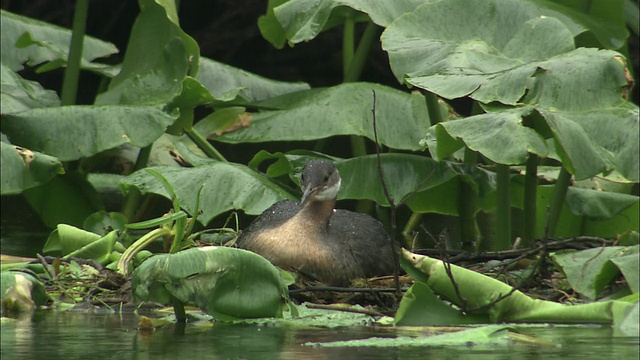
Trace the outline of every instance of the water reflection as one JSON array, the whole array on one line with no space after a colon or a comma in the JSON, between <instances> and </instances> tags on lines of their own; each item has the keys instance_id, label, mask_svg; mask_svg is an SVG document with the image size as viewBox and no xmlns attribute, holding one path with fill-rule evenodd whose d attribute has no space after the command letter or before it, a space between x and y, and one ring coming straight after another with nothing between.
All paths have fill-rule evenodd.
<instances>
[{"instance_id":1,"label":"water reflection","mask_svg":"<svg viewBox=\"0 0 640 360\"><path fill-rule=\"evenodd\" d=\"M2 359L166 359L323 359L363 358L380 359L419 359L430 358L459 360L470 356L474 359L553 358L576 358L581 357L634 359L639 352L638 338L625 338L613 337L610 328L597 326L588 327L520 328L521 332L554 343L550 346L514 345L493 350L466 348L402 348L398 349L354 348L326 348L303 346L308 342L323 342L373 337L394 336L391 332L368 327L340 329L306 328L302 329L286 326L235 325L220 323L213 324L208 322L183 326L169 325L149 333L137 331L137 317L133 315L95 315L46 311L36 313L35 317L2 323L1 350Z\"/></svg>"}]
</instances>

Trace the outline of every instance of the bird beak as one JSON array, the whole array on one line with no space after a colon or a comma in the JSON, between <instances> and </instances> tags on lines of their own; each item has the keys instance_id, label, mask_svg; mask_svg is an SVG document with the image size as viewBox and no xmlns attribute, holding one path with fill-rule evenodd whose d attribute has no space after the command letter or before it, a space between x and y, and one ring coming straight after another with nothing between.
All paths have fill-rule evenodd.
<instances>
[{"instance_id":1,"label":"bird beak","mask_svg":"<svg viewBox=\"0 0 640 360\"><path fill-rule=\"evenodd\" d=\"M304 190L300 203L302 205L303 205L308 201L309 201L313 194L316 192L314 187L310 185L308 185Z\"/></svg>"}]
</instances>

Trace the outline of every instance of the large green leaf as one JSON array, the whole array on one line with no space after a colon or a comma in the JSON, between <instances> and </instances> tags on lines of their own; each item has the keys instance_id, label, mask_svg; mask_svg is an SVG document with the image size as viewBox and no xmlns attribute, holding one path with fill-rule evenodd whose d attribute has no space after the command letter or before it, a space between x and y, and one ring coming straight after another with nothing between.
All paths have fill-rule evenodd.
<instances>
[{"instance_id":1,"label":"large green leaf","mask_svg":"<svg viewBox=\"0 0 640 360\"><path fill-rule=\"evenodd\" d=\"M276 141L300 141L320 139L338 135L358 135L374 139L372 121L373 89L377 97L376 113L377 117L377 129L380 143L396 149L420 150L419 141L430 125L424 98L421 94L409 94L381 85L369 83L348 83L329 88L308 90L284 95L258 103L257 106L274 109L253 113L252 125L216 138L216 140L234 143Z\"/></svg>"},{"instance_id":2,"label":"large green leaf","mask_svg":"<svg viewBox=\"0 0 640 360\"><path fill-rule=\"evenodd\" d=\"M281 49L287 39L291 45L310 40L322 31L332 27L333 23L342 23L345 12L339 12L345 6L368 15L375 24L386 27L402 14L414 11L419 5L436 1L423 0L370 1L364 0L301 0L281 1L269 1L266 15L260 18L258 23L264 37L277 47ZM540 16L555 17L564 23L575 37L589 29L606 48L616 49L622 47L628 35L625 28L623 18L621 21L622 1L599 0L590 2L590 7L584 13L585 7L582 3L575 9L565 1L557 3L545 0L520 1L532 18ZM463 27L468 24L454 19L453 23ZM465 9L459 9L458 13L465 14Z\"/></svg>"},{"instance_id":3,"label":"large green leaf","mask_svg":"<svg viewBox=\"0 0 640 360\"><path fill-rule=\"evenodd\" d=\"M2 30L0 38L1 50L1 62L14 71L22 70L25 62L30 66L36 66L44 62L53 62L58 65L66 64L71 36L71 31L51 24L21 16L2 10L1 12ZM119 52L114 45L85 35L81 67L109 75L111 72L106 65L91 63L94 59L107 56ZM56 67L53 63L48 69Z\"/></svg>"},{"instance_id":4,"label":"large green leaf","mask_svg":"<svg viewBox=\"0 0 640 360\"><path fill-rule=\"evenodd\" d=\"M599 45L588 41L588 35L583 33L576 37L578 46L590 46L599 47L598 45L608 49L618 49L624 46L627 38L628 34L625 24L625 17L627 10L624 4L625 0L602 0L584 1L548 0L531 0L534 2L559 13L566 15L575 23L589 30L595 37Z\"/></svg>"},{"instance_id":5,"label":"large green leaf","mask_svg":"<svg viewBox=\"0 0 640 360\"><path fill-rule=\"evenodd\" d=\"M291 83L268 79L234 67L206 58L200 58L200 70L197 78L202 84L206 86L216 99L222 101L230 101L239 97L243 100L249 102L265 100L274 97L287 93L309 89L309 85L302 82Z\"/></svg>"},{"instance_id":6,"label":"large green leaf","mask_svg":"<svg viewBox=\"0 0 640 360\"><path fill-rule=\"evenodd\" d=\"M182 83L187 75L197 75L199 59L199 49L197 43L180 28L171 8L167 9L153 1L143 1L141 5L141 12L134 24L121 71L111 82L108 90L97 97L96 104L134 104L167 103L180 93L182 89Z\"/></svg>"},{"instance_id":7,"label":"large green leaf","mask_svg":"<svg viewBox=\"0 0 640 360\"><path fill-rule=\"evenodd\" d=\"M574 187L569 187L565 200L568 207L573 214L580 216L584 216L592 220L596 220L609 219L635 204L639 203L639 197L633 195L610 192L600 191L589 189L582 189Z\"/></svg>"},{"instance_id":8,"label":"large green leaf","mask_svg":"<svg viewBox=\"0 0 640 360\"><path fill-rule=\"evenodd\" d=\"M521 164L525 162L531 152L545 158L548 151L544 139L531 128L522 126L522 116L527 114L531 110L526 108L477 115L453 121L442 122L430 128L425 141L430 150L433 157L437 160L445 158L465 145L470 149L481 153L492 161L502 164Z\"/></svg>"},{"instance_id":9,"label":"large green leaf","mask_svg":"<svg viewBox=\"0 0 640 360\"><path fill-rule=\"evenodd\" d=\"M61 163L57 158L2 142L0 142L1 154L1 171L2 175L1 182L0 194L4 195L13 194L17 194L27 189L44 184L57 175L65 172Z\"/></svg>"},{"instance_id":10,"label":"large green leaf","mask_svg":"<svg viewBox=\"0 0 640 360\"><path fill-rule=\"evenodd\" d=\"M631 287L637 292L638 288L637 284L638 274L637 267L634 272L632 268L624 264L627 260L631 261L635 257L635 265L637 266L638 251L638 246L627 247L615 246L555 254L552 256L554 260L566 275L568 280L575 291L591 299L596 299L599 293L620 274L620 270L615 264L614 259L625 268L624 276L630 275L628 281ZM633 262L628 265L634 266ZM631 285L632 280L636 282Z\"/></svg>"},{"instance_id":11,"label":"large green leaf","mask_svg":"<svg viewBox=\"0 0 640 360\"><path fill-rule=\"evenodd\" d=\"M389 52L391 66L398 79L448 98L468 96L485 103L497 101L514 106L524 96L527 89L533 89L531 100L548 107L576 108L573 101L580 97L580 104L587 104L594 99L600 99L593 106L614 99L618 102L624 77L624 66L609 69L615 71L607 76L601 73L601 68L608 66L618 53L593 49L579 49L574 52L573 36L574 32L558 18L544 17L545 11L531 2L508 0L486 0L470 2L461 0L428 3L417 8L414 12L403 15L387 28L382 37L383 48ZM574 77L579 70L580 76L567 86L551 80L556 77ZM618 88L611 89L611 84L617 84ZM585 85L591 92L584 91ZM574 70L567 74L567 68Z\"/></svg>"},{"instance_id":12,"label":"large green leaf","mask_svg":"<svg viewBox=\"0 0 640 360\"><path fill-rule=\"evenodd\" d=\"M74 225L78 227L82 226L86 218L97 211L104 210L104 206L97 192L84 176L76 172L70 172L55 177L43 185L27 189L23 192L32 209L36 211L44 223L49 227L54 228L61 223Z\"/></svg>"},{"instance_id":13,"label":"large green leaf","mask_svg":"<svg viewBox=\"0 0 640 360\"><path fill-rule=\"evenodd\" d=\"M406 154L382 154L380 159L385 178L385 182L389 194L396 204L414 192L429 190L452 179L458 175L446 162L439 163L428 157ZM380 179L376 155L369 155L336 162L342 179L341 188L337 199L365 199L372 200L381 205L388 206L388 201L384 193Z\"/></svg>"},{"instance_id":14,"label":"large green leaf","mask_svg":"<svg viewBox=\"0 0 640 360\"><path fill-rule=\"evenodd\" d=\"M623 101L622 97L624 88L630 86L625 70L625 62L623 57L618 53L608 50L600 50L592 48L579 48L570 52L556 56L547 60L537 63L538 70L535 75L535 83L529 87L530 91L522 101L533 104L539 108L568 111L583 111L607 108L621 104Z\"/></svg>"},{"instance_id":15,"label":"large green leaf","mask_svg":"<svg viewBox=\"0 0 640 360\"><path fill-rule=\"evenodd\" d=\"M133 273L132 283L133 295L139 299L169 304L172 296L187 304L195 304L208 313L222 320L242 318L275 317L282 317L283 310L286 306L287 290L279 271L269 261L254 253L239 249L223 247L205 247L186 250L175 254L153 256L142 263Z\"/></svg>"},{"instance_id":16,"label":"large green leaf","mask_svg":"<svg viewBox=\"0 0 640 360\"><path fill-rule=\"evenodd\" d=\"M565 167L580 180L596 175L605 170L614 168L627 179L634 182L639 182L639 147L637 134L639 130L638 119L639 114L638 107L630 103L626 103L619 106L610 107L589 111L566 111L543 109L537 109L545 119L552 131L558 153Z\"/></svg>"},{"instance_id":17,"label":"large green leaf","mask_svg":"<svg viewBox=\"0 0 640 360\"><path fill-rule=\"evenodd\" d=\"M582 226L584 234L604 238L623 238L626 233L627 238L632 234L636 233L636 241L631 244L637 244L637 233L640 229L640 202L636 202L636 203L609 219L601 220L591 220L586 217Z\"/></svg>"},{"instance_id":18,"label":"large green leaf","mask_svg":"<svg viewBox=\"0 0 640 360\"><path fill-rule=\"evenodd\" d=\"M0 64L1 70L1 74L0 79L1 83L0 92L0 107L2 114L16 113L34 108L60 106L60 100L55 91L45 89L37 82L26 80L20 76L3 63Z\"/></svg>"},{"instance_id":19,"label":"large green leaf","mask_svg":"<svg viewBox=\"0 0 640 360\"><path fill-rule=\"evenodd\" d=\"M142 147L149 145L164 133L165 129L176 119L155 106L66 106L54 108L35 109L15 114L4 115L1 122L2 131L17 145L58 157L62 161L74 160L94 155L102 151L127 143Z\"/></svg>"},{"instance_id":20,"label":"large green leaf","mask_svg":"<svg viewBox=\"0 0 640 360\"><path fill-rule=\"evenodd\" d=\"M260 29L266 39L270 41L278 48L282 47L286 38L290 45L311 40L320 32L344 21L344 14L354 15L344 11L340 12L342 7L348 7L367 14L373 22L381 26L386 26L399 16L414 9L419 5L425 2L425 0L399 0L386 2L355 0L295 0L284 2L270 2L266 16L259 20Z\"/></svg>"},{"instance_id":21,"label":"large green leaf","mask_svg":"<svg viewBox=\"0 0 640 360\"><path fill-rule=\"evenodd\" d=\"M202 212L197 219L205 224L218 215L227 211L241 209L247 213L257 215L279 200L292 199L291 195L257 172L243 165L219 162L209 160L209 164L191 168L155 167L153 168L162 174L172 186L184 210L193 215L196 209L198 190L203 186L200 202L200 208ZM145 171L139 171L126 178L123 182L124 188L135 186L143 193L151 192L169 198L167 191L154 177Z\"/></svg>"}]
</instances>

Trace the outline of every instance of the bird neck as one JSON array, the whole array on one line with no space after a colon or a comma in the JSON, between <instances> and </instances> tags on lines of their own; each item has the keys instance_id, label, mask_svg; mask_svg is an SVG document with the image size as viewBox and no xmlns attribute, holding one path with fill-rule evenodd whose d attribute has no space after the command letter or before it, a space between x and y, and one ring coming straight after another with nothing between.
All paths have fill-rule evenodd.
<instances>
[{"instance_id":1,"label":"bird neck","mask_svg":"<svg viewBox=\"0 0 640 360\"><path fill-rule=\"evenodd\" d=\"M301 211L296 216L301 218L299 220L306 222L309 227L326 228L334 211L335 199L331 200L319 201L311 201L305 204Z\"/></svg>"}]
</instances>

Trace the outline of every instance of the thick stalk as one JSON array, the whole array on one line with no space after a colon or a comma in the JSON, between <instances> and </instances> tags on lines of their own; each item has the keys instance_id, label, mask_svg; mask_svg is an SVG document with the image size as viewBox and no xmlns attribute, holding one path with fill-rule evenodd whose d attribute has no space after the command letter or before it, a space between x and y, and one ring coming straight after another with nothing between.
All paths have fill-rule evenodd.
<instances>
[{"instance_id":1,"label":"thick stalk","mask_svg":"<svg viewBox=\"0 0 640 360\"><path fill-rule=\"evenodd\" d=\"M424 94L426 102L430 123L432 126L442 121L442 117L438 101L438 97L434 94L425 90ZM412 213L402 232L403 238L404 238L405 246L412 246L413 238L412 234L415 228L419 226L423 213Z\"/></svg>"},{"instance_id":2,"label":"thick stalk","mask_svg":"<svg viewBox=\"0 0 640 360\"><path fill-rule=\"evenodd\" d=\"M190 130L185 129L185 133L208 157L219 160L219 161L228 162L221 153L216 150L211 144L194 129L188 129Z\"/></svg>"},{"instance_id":3,"label":"thick stalk","mask_svg":"<svg viewBox=\"0 0 640 360\"><path fill-rule=\"evenodd\" d=\"M355 21L353 16L347 16L345 20L343 32L343 48L342 52L343 56L343 82L346 82L345 78L346 79L349 68L353 60L354 54L354 41Z\"/></svg>"},{"instance_id":4,"label":"thick stalk","mask_svg":"<svg viewBox=\"0 0 640 360\"><path fill-rule=\"evenodd\" d=\"M478 226L476 221L477 205L477 197L472 185L466 181L461 181L458 207L460 226L460 245L461 249L469 251L474 251L479 244L480 239ZM474 165L477 163L477 153L469 148L465 148L464 159L464 163Z\"/></svg>"},{"instance_id":5,"label":"thick stalk","mask_svg":"<svg viewBox=\"0 0 640 360\"><path fill-rule=\"evenodd\" d=\"M178 323L182 323L186 322L186 313L184 308L184 304L178 299L175 296L171 295L171 302L174 310L174 314Z\"/></svg>"},{"instance_id":6,"label":"thick stalk","mask_svg":"<svg viewBox=\"0 0 640 360\"><path fill-rule=\"evenodd\" d=\"M134 221L135 213L139 203L142 194L133 187L127 194L122 207L122 212L129 221ZM134 166L134 171L137 171L146 167L150 156L152 145L150 145L140 149L136 162Z\"/></svg>"},{"instance_id":7,"label":"thick stalk","mask_svg":"<svg viewBox=\"0 0 640 360\"><path fill-rule=\"evenodd\" d=\"M421 220L423 215L422 213L413 212L407 222L403 229L402 234L404 242L404 247L414 252L413 235L414 229L419 226Z\"/></svg>"},{"instance_id":8,"label":"thick stalk","mask_svg":"<svg viewBox=\"0 0 640 360\"><path fill-rule=\"evenodd\" d=\"M378 35L378 31L377 27L373 22L369 22L366 27L353 57L349 64L342 64L346 67L346 71L343 82L351 82L356 81L360 78L364 65L369 54L374 41Z\"/></svg>"},{"instance_id":9,"label":"thick stalk","mask_svg":"<svg viewBox=\"0 0 640 360\"><path fill-rule=\"evenodd\" d=\"M425 95L426 103L431 126L443 121L441 113L437 95L427 91L423 94Z\"/></svg>"},{"instance_id":10,"label":"thick stalk","mask_svg":"<svg viewBox=\"0 0 640 360\"><path fill-rule=\"evenodd\" d=\"M548 238L552 238L555 236L561 211L568 188L570 184L572 175L563 167L562 167L555 185L550 202L549 215L547 222L547 228L545 236Z\"/></svg>"},{"instance_id":11,"label":"thick stalk","mask_svg":"<svg viewBox=\"0 0 640 360\"><path fill-rule=\"evenodd\" d=\"M528 247L532 246L535 235L535 231L537 220L537 184L538 186L537 176L538 156L534 154L529 154L529 157L526 163L526 171L524 181L524 211L523 238L522 236L523 246Z\"/></svg>"},{"instance_id":12,"label":"thick stalk","mask_svg":"<svg viewBox=\"0 0 640 360\"><path fill-rule=\"evenodd\" d=\"M496 222L496 233L495 242L487 245L493 250L503 250L511 247L511 226L510 191L510 169L508 165L498 164L497 167L497 199Z\"/></svg>"},{"instance_id":13,"label":"thick stalk","mask_svg":"<svg viewBox=\"0 0 640 360\"><path fill-rule=\"evenodd\" d=\"M77 0L74 15L72 32L70 48L65 71L61 93L61 103L63 106L76 104L76 100L80 69L83 50L83 45L89 4L89 0Z\"/></svg>"}]
</instances>

